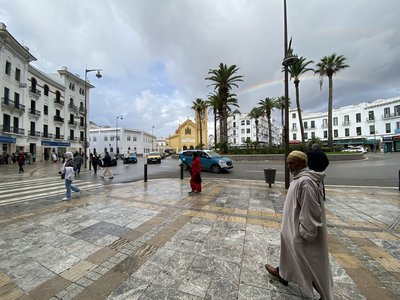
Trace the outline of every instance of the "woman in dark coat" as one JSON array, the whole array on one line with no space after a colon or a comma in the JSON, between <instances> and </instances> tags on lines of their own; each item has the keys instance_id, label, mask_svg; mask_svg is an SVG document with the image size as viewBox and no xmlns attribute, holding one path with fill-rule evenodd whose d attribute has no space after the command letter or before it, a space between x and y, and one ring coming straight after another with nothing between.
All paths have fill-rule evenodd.
<instances>
[{"instance_id":1,"label":"woman in dark coat","mask_svg":"<svg viewBox=\"0 0 400 300\"><path fill-rule=\"evenodd\" d=\"M23 166L25 163L25 156L23 152L21 151L20 151L17 157L17 161L19 166L19 174L23 172L24 172Z\"/></svg>"},{"instance_id":2,"label":"woman in dark coat","mask_svg":"<svg viewBox=\"0 0 400 300\"><path fill-rule=\"evenodd\" d=\"M201 181L202 183L201 176L201 164L200 159L198 156L198 152L193 152L193 159L191 169L191 174L190 185L192 190L188 194L195 193L200 193L201 191Z\"/></svg>"}]
</instances>

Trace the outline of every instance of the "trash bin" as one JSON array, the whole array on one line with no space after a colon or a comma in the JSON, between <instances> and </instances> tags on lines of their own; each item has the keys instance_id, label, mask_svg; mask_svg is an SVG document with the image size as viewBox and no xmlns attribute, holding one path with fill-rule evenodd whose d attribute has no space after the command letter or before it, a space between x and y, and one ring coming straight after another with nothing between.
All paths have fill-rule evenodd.
<instances>
[{"instance_id":1,"label":"trash bin","mask_svg":"<svg viewBox=\"0 0 400 300\"><path fill-rule=\"evenodd\" d=\"M275 180L276 173L276 169L272 169L268 168L269 169L264 169L264 172L266 183L268 183L270 188L271 188L271 184L274 184Z\"/></svg>"}]
</instances>

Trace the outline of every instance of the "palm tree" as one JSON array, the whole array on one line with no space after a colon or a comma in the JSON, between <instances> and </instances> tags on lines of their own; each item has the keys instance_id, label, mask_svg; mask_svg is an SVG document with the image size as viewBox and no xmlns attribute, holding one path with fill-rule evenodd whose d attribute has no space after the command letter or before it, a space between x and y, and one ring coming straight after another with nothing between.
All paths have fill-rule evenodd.
<instances>
[{"instance_id":1,"label":"palm tree","mask_svg":"<svg viewBox=\"0 0 400 300\"><path fill-rule=\"evenodd\" d=\"M239 69L236 65L232 65L228 67L226 64L220 63L219 68L217 69L209 69L210 76L205 78L206 80L210 80L214 82L209 85L213 85L218 94L221 99L220 114L220 124L222 125L220 128L220 142L227 145L227 117L229 108L228 107L228 102L230 91L233 87L233 86L238 87L237 83L242 81L243 76L239 75L236 75L236 73Z\"/></svg>"},{"instance_id":2,"label":"palm tree","mask_svg":"<svg viewBox=\"0 0 400 300\"><path fill-rule=\"evenodd\" d=\"M304 137L304 127L302 119L301 109L299 95L299 85L300 81L299 76L309 71L314 71L313 67L312 69L307 66L315 62L311 60L306 62L306 58L302 57L300 57L297 63L288 67L288 71L290 75L290 79L294 78L294 83L296 91L296 102L299 120L302 144L304 145L305 142Z\"/></svg>"},{"instance_id":3,"label":"palm tree","mask_svg":"<svg viewBox=\"0 0 400 300\"><path fill-rule=\"evenodd\" d=\"M259 122L259 118L263 116L263 112L261 108L262 107L254 107L247 116L255 120L256 134L256 141L257 145L259 143L258 126Z\"/></svg>"},{"instance_id":4,"label":"palm tree","mask_svg":"<svg viewBox=\"0 0 400 300\"><path fill-rule=\"evenodd\" d=\"M201 149L203 147L202 132L202 117L207 108L207 103L200 98L197 98L196 101L193 102L193 106L191 108L195 110L195 111L198 115L200 131L200 145Z\"/></svg>"},{"instance_id":5,"label":"palm tree","mask_svg":"<svg viewBox=\"0 0 400 300\"><path fill-rule=\"evenodd\" d=\"M210 93L208 97L208 100L206 100L207 105L213 113L214 115L214 147L216 147L217 143L217 122L218 118L220 120L221 118L219 117L218 110L219 107L222 107L221 103L220 105L221 100L218 93L214 92L216 93Z\"/></svg>"},{"instance_id":6,"label":"palm tree","mask_svg":"<svg viewBox=\"0 0 400 300\"><path fill-rule=\"evenodd\" d=\"M329 87L328 108L328 147L332 150L333 146L332 123L333 98L333 81L332 79L333 75L342 70L349 67L346 63L346 57L334 53L330 56L324 56L316 66L315 74L319 73L320 79L320 88L322 89L323 80L323 76L327 76L329 81Z\"/></svg>"},{"instance_id":7,"label":"palm tree","mask_svg":"<svg viewBox=\"0 0 400 300\"><path fill-rule=\"evenodd\" d=\"M271 114L273 110L276 106L276 102L274 98L268 98L268 97L264 99L266 100L260 100L259 104L261 110L268 120L269 134L269 147L272 147L272 133Z\"/></svg>"}]
</instances>

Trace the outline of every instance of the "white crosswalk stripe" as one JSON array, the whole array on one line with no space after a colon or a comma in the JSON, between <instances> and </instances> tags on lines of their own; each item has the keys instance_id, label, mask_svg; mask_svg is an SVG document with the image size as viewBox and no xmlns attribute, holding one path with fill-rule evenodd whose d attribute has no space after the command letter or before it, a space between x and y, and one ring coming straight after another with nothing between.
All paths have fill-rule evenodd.
<instances>
[{"instance_id":1,"label":"white crosswalk stripe","mask_svg":"<svg viewBox=\"0 0 400 300\"><path fill-rule=\"evenodd\" d=\"M65 181L61 180L59 176L55 177L43 178L0 183L0 206L2 206L35 200L55 196L61 196L65 195ZM76 179L73 184L79 187L83 192L101 187L104 185L97 183L93 183Z\"/></svg>"}]
</instances>

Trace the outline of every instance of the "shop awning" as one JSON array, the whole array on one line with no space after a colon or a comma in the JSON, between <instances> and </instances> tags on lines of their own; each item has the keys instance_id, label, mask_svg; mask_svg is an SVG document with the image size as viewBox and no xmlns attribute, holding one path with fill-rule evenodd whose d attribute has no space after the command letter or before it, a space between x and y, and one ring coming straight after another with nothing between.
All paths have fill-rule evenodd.
<instances>
[{"instance_id":1,"label":"shop awning","mask_svg":"<svg viewBox=\"0 0 400 300\"><path fill-rule=\"evenodd\" d=\"M71 144L67 142L48 141L42 141L41 144L43 146L60 147L70 147Z\"/></svg>"},{"instance_id":2,"label":"shop awning","mask_svg":"<svg viewBox=\"0 0 400 300\"><path fill-rule=\"evenodd\" d=\"M379 143L380 141L381 140L373 139L369 139L371 140L366 140L365 139L364 144L370 145L374 145Z\"/></svg>"},{"instance_id":3,"label":"shop awning","mask_svg":"<svg viewBox=\"0 0 400 300\"><path fill-rule=\"evenodd\" d=\"M16 138L12 137L2 136L0 136L0 143L15 144L16 142Z\"/></svg>"}]
</instances>

